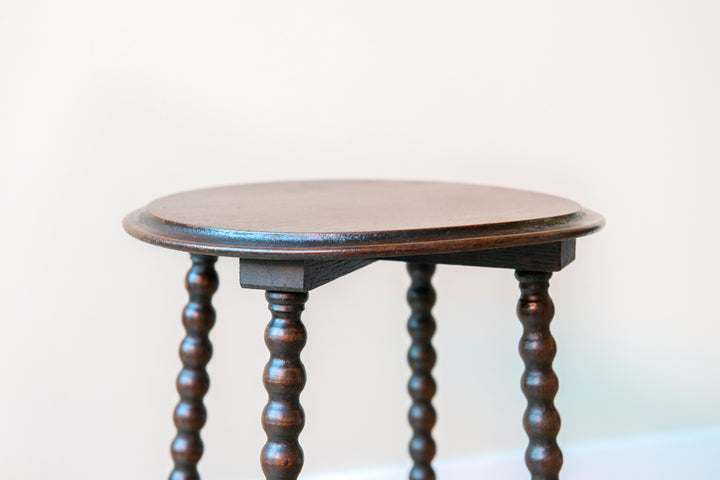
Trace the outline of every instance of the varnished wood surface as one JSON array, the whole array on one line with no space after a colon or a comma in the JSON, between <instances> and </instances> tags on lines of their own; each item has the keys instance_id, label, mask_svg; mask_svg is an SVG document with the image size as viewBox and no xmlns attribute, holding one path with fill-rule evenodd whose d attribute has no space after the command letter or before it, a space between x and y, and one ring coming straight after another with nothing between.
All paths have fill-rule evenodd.
<instances>
[{"instance_id":1,"label":"varnished wood surface","mask_svg":"<svg viewBox=\"0 0 720 480\"><path fill-rule=\"evenodd\" d=\"M522 377L521 386L527 401L527 406L523 419L523 424L529 440L525 458L532 480L558 480L563 461L562 453L556 441L561 425L560 417L554 405L554 398L558 390L558 379L551 365L556 353L556 343L550 331L550 324L554 315L554 304L548 292L551 273L524 271L516 271L516 277L519 281L521 296L517 305L517 314L523 326L523 333L519 346L519 351L525 365L525 371Z\"/></svg>"},{"instance_id":2,"label":"varnished wood surface","mask_svg":"<svg viewBox=\"0 0 720 480\"><path fill-rule=\"evenodd\" d=\"M268 402L262 414L262 424L267 436L267 441L261 452L261 466L267 480L296 480L303 466L304 455L298 439L305 422L305 415L299 399L306 382L306 371L299 356L307 340L307 332L301 320L301 314L308 299L308 294L303 292L295 293L266 291L266 298L273 317L265 330L265 342L270 352L271 356L264 370L263 382L268 394Z\"/></svg>"},{"instance_id":3,"label":"varnished wood surface","mask_svg":"<svg viewBox=\"0 0 720 480\"><path fill-rule=\"evenodd\" d=\"M432 344L432 338L436 329L436 323L431 311L436 299L436 293L430 280L435 270L435 265L426 263L408 263L407 268L411 278L411 284L407 293L407 300L412 312L408 321L407 328L413 341L407 355L412 374L408 384L408 390L413 401L407 417L414 432L409 445L409 450L413 463L408 480L437 480L431 463L436 453L436 445L431 433L436 421L436 412L431 402L438 388L431 372L436 362L436 352Z\"/></svg>"},{"instance_id":4,"label":"varnished wood surface","mask_svg":"<svg viewBox=\"0 0 720 480\"><path fill-rule=\"evenodd\" d=\"M161 198L127 216L124 222L125 229L135 237L156 245L197 253L258 259L285 258L379 258L407 255L444 253L535 244L573 238L591 233L603 225L604 219L598 214L583 208L573 201L545 194L497 187L456 183L404 181L356 181L346 180L261 183L212 188L181 193Z\"/></svg>"},{"instance_id":5,"label":"varnished wood surface","mask_svg":"<svg viewBox=\"0 0 720 480\"><path fill-rule=\"evenodd\" d=\"M210 382L209 376L205 368L212 355L212 347L208 335L215 322L216 314L211 302L212 298L218 287L219 279L214 267L217 257L198 255L192 255L192 266L186 277L186 286L189 296L189 302L183 311L182 320L187 333L180 346L180 356L183 366L176 383L180 399L174 413L174 422L178 432L171 446L171 454L174 461L174 467L168 480L200 480L197 465L203 453L204 447L200 436L200 432L206 421L207 414L203 399L209 388Z\"/></svg>"}]
</instances>

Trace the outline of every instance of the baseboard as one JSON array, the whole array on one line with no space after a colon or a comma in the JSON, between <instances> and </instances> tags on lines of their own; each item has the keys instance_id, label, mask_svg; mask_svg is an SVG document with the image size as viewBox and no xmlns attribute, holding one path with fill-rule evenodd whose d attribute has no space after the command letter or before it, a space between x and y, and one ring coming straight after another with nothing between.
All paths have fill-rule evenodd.
<instances>
[{"instance_id":1,"label":"baseboard","mask_svg":"<svg viewBox=\"0 0 720 480\"><path fill-rule=\"evenodd\" d=\"M566 445L563 449L565 461L561 477L571 480L676 480L680 479L699 480L716 480L720 478L720 427L671 432L631 437L624 437ZM525 469L522 450L491 453L468 457L449 459L440 459L435 462L438 478L450 480L527 480L529 475ZM408 465L390 465L358 471L327 474L302 475L305 480L406 480Z\"/></svg>"}]
</instances>

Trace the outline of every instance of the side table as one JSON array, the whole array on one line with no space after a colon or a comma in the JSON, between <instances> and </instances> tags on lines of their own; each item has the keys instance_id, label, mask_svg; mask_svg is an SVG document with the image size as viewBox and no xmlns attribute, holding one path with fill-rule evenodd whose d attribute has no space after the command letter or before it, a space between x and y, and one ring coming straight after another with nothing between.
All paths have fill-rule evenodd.
<instances>
[{"instance_id":1,"label":"side table","mask_svg":"<svg viewBox=\"0 0 720 480\"><path fill-rule=\"evenodd\" d=\"M217 316L210 301L219 284L214 265L218 256L239 257L241 287L265 290L271 316L264 338L271 355L262 378L270 399L261 416L267 439L260 458L266 480L296 480L303 465L303 452L298 440L305 419L299 397L307 379L300 355L308 337L300 316L311 290L380 259L406 262L411 281L407 297L412 312L407 327L413 341L407 356L412 372L408 387L413 402L408 416L414 433L408 447L413 461L410 480L435 480L432 462L436 449L431 433L437 417L431 402L437 388L431 373L437 356L431 342L436 326L431 310L436 299L431 279L437 263L515 269L521 293L516 312L524 328L519 348L525 367L521 385L528 404L522 421L530 441L524 458L534 480L556 480L562 465L562 454L556 442L561 420L553 403L559 382L551 366L557 349L549 328L555 310L548 291L550 277L575 259L575 238L595 232L605 224L602 216L566 199L528 191L459 183L403 181L304 181L237 185L185 192L160 198L129 214L122 223L129 234L145 242L191 253L192 264L185 281L190 300L181 316L187 333L179 349L183 367L176 382L180 400L173 416L178 433L170 447L174 464L170 480L199 480L197 466L204 449L199 433L207 418L203 398L209 387L209 377L205 368L213 352L208 336Z\"/></svg>"}]
</instances>

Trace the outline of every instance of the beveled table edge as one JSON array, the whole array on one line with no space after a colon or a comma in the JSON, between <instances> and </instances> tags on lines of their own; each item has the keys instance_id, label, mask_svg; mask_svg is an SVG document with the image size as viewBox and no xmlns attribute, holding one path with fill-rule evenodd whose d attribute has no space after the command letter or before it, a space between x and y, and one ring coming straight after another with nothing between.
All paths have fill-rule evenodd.
<instances>
[{"instance_id":1,"label":"beveled table edge","mask_svg":"<svg viewBox=\"0 0 720 480\"><path fill-rule=\"evenodd\" d=\"M419 229L399 231L340 233L291 233L251 232L203 228L191 228L163 220L148 214L144 207L129 213L123 220L123 227L132 236L142 241L158 246L198 254L256 259L331 259L354 258L388 258L400 256L449 253L538 244L580 237L593 233L604 226L605 220L603 216L591 210L583 209L569 215L524 221L471 226Z\"/></svg>"}]
</instances>

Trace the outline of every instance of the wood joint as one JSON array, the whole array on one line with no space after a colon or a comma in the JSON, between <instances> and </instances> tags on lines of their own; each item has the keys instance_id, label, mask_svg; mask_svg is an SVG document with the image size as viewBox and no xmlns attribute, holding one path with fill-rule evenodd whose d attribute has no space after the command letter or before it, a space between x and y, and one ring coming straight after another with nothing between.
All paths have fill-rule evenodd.
<instances>
[{"instance_id":1,"label":"wood joint","mask_svg":"<svg viewBox=\"0 0 720 480\"><path fill-rule=\"evenodd\" d=\"M239 276L241 287L246 288L294 292L306 292L311 290L372 263L375 259L318 260L269 260L247 259L240 258L239 262L240 270Z\"/></svg>"},{"instance_id":2,"label":"wood joint","mask_svg":"<svg viewBox=\"0 0 720 480\"><path fill-rule=\"evenodd\" d=\"M569 239L555 242L532 245L460 252L455 253L394 257L386 260L397 260L409 262L460 265L505 268L520 270L551 272L559 271L572 262L575 258L575 239Z\"/></svg>"}]
</instances>

